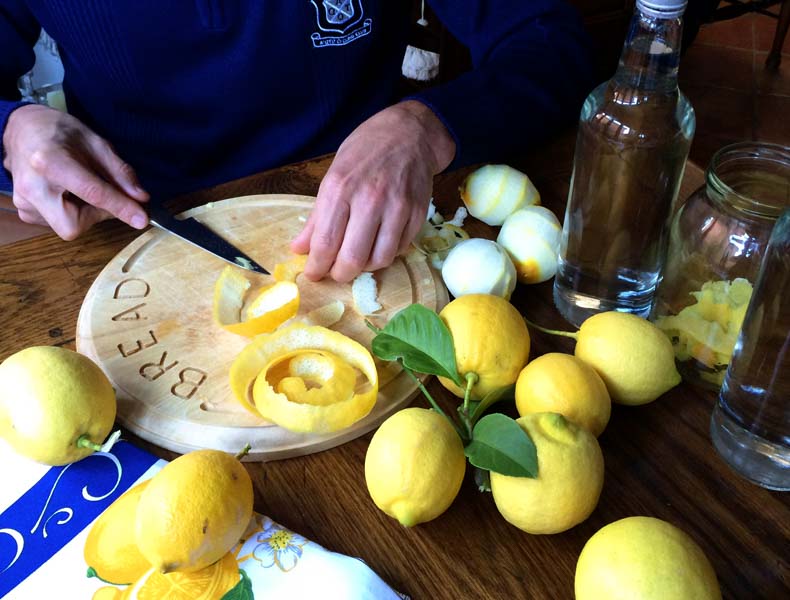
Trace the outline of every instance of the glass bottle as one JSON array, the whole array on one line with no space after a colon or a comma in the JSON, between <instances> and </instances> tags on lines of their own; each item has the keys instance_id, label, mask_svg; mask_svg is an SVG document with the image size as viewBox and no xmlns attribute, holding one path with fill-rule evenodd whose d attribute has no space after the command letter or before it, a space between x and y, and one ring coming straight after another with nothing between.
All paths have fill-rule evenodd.
<instances>
[{"instance_id":1,"label":"glass bottle","mask_svg":"<svg viewBox=\"0 0 790 600\"><path fill-rule=\"evenodd\" d=\"M647 318L659 279L665 252L668 219L679 188L695 127L694 110L678 88L677 78L682 28L681 18L687 0L638 0L617 70L612 79L594 89L583 104L577 137L573 170L554 287L554 304L567 320L577 326L594 313L611 310L625 311Z\"/></svg>"},{"instance_id":2,"label":"glass bottle","mask_svg":"<svg viewBox=\"0 0 790 600\"><path fill-rule=\"evenodd\" d=\"M720 389L740 330L772 229L782 211L790 206L790 147L756 142L741 142L724 147L714 155L706 171L706 183L692 194L675 213L670 230L666 263L656 295L651 318L671 338L679 370L685 381L714 390Z\"/></svg>"}]
</instances>

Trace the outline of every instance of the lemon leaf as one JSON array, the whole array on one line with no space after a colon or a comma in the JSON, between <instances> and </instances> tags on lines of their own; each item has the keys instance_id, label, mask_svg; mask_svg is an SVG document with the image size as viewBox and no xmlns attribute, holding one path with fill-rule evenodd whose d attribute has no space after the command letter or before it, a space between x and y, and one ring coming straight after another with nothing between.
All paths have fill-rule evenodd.
<instances>
[{"instance_id":1,"label":"lemon leaf","mask_svg":"<svg viewBox=\"0 0 790 600\"><path fill-rule=\"evenodd\" d=\"M373 354L384 360L392 361L401 359L405 367L415 372L440 376L451 379L459 386L464 384L457 370L454 345L450 331L435 312L420 304L412 304L394 315L383 329L379 330L372 341L371 347Z\"/></svg>"},{"instance_id":2,"label":"lemon leaf","mask_svg":"<svg viewBox=\"0 0 790 600\"><path fill-rule=\"evenodd\" d=\"M533 442L523 429L511 418L499 413L484 416L473 428L473 439L465 448L465 453L471 464L476 467L509 476L536 478L538 473L537 451Z\"/></svg>"},{"instance_id":3,"label":"lemon leaf","mask_svg":"<svg viewBox=\"0 0 790 600\"><path fill-rule=\"evenodd\" d=\"M244 570L240 569L241 580L236 585L221 597L221 600L254 600L254 596L252 588L252 584L251 580Z\"/></svg>"}]
</instances>

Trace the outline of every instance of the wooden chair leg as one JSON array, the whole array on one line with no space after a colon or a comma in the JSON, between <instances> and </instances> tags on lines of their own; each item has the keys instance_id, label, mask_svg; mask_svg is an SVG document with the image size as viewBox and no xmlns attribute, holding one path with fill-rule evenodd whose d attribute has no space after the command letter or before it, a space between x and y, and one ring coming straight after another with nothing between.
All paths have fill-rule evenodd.
<instances>
[{"instance_id":1,"label":"wooden chair leg","mask_svg":"<svg viewBox=\"0 0 790 600\"><path fill-rule=\"evenodd\" d=\"M781 53L784 41L790 26L790 0L784 0L782 4L779 18L772 46L765 63L766 67L770 69L778 69L781 62Z\"/></svg>"}]
</instances>

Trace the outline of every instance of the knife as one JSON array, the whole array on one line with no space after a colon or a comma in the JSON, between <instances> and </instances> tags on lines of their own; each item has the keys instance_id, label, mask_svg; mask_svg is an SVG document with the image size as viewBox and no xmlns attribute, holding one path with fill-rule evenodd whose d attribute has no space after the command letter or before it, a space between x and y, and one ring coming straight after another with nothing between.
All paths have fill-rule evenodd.
<instances>
[{"instance_id":1,"label":"knife","mask_svg":"<svg viewBox=\"0 0 790 600\"><path fill-rule=\"evenodd\" d=\"M150 206L149 211L149 220L151 224L184 240L236 266L262 274L270 274L267 270L233 245L203 224L191 217L179 219L172 215L165 208Z\"/></svg>"}]
</instances>

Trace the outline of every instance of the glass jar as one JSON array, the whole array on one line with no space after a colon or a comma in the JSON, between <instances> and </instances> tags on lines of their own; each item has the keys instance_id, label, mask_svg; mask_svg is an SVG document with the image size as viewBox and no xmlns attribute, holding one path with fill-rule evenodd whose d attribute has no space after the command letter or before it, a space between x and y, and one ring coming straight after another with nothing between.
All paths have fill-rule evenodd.
<instances>
[{"instance_id":1,"label":"glass jar","mask_svg":"<svg viewBox=\"0 0 790 600\"><path fill-rule=\"evenodd\" d=\"M671 225L667 261L650 318L672 339L679 371L687 382L718 390L722 383L746 310L772 228L785 207L790 206L790 147L756 142L743 142L724 147L714 155L706 172L706 184L693 193L675 213Z\"/></svg>"}]
</instances>

